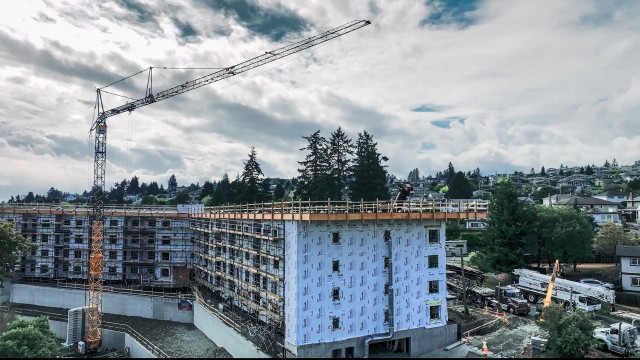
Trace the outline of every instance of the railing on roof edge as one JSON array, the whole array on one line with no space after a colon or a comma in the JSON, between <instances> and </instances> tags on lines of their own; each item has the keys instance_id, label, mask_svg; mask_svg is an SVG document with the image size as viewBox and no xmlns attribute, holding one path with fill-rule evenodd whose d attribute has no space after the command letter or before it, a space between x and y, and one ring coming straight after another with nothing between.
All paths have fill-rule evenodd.
<instances>
[{"instance_id":1,"label":"railing on roof edge","mask_svg":"<svg viewBox=\"0 0 640 360\"><path fill-rule=\"evenodd\" d=\"M229 213L334 213L383 213L406 212L474 212L481 213L488 212L488 201L480 199L446 199L435 200L401 201L382 200L370 201L352 201L348 200L342 201L329 200L323 201L295 200L284 202L272 202L237 204L204 207L204 214ZM49 211L61 211L65 213L88 212L92 211L92 207L88 205L58 204L32 203L34 204L0 204L0 210L26 210ZM177 207L173 205L123 205L106 205L104 209L105 213L114 212L144 212L161 214L178 213ZM203 213L198 210L197 214Z\"/></svg>"}]
</instances>

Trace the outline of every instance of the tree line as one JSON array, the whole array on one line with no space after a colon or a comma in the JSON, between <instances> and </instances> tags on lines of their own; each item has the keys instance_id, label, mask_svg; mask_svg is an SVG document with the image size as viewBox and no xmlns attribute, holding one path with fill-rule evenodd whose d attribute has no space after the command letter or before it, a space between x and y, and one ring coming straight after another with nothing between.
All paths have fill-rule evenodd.
<instances>
[{"instance_id":1,"label":"tree line","mask_svg":"<svg viewBox=\"0 0 640 360\"><path fill-rule=\"evenodd\" d=\"M489 206L490 219L485 220L488 226L486 230L478 234L477 244L479 249L469 262L483 271L496 271L509 273L516 268L525 268L535 262L539 268L544 261L551 268L552 263L557 259L566 264L572 264L575 270L579 263L596 255L615 261L615 245L640 245L640 240L637 235L625 233L620 225L604 223L598 232L592 216L579 209L577 205L551 207L540 205L528 205L518 200L517 190L509 179L499 181L490 199ZM460 230L447 224L447 238L460 235Z\"/></svg>"},{"instance_id":2,"label":"tree line","mask_svg":"<svg viewBox=\"0 0 640 360\"><path fill-rule=\"evenodd\" d=\"M319 130L302 138L307 141L307 145L299 150L305 153L304 160L299 161L298 176L291 179L273 179L265 177L257 158L257 152L253 146L250 151L247 160L243 162L243 170L232 181L226 172L219 182L206 181L202 186L193 183L184 190L176 193L178 186L175 175L171 175L167 183L167 187L156 182L144 183L136 176L115 183L103 196L105 204L120 204L127 203L126 197L130 195L140 196L142 205L156 205L186 203L196 200L207 206L230 204L296 200L366 200L388 200L391 196L387 187L388 176L384 162L388 161L387 157L380 154L372 135L365 131L359 134L355 143L339 128L331 133L329 140L323 137ZM45 195L39 195L29 192L23 199L18 195L10 198L9 203L61 203L69 195L52 187ZM93 188L90 192L84 191L79 200L67 202L85 202L92 199L97 189ZM191 198L193 193L199 193L196 199ZM173 195L170 200L161 195Z\"/></svg>"}]
</instances>

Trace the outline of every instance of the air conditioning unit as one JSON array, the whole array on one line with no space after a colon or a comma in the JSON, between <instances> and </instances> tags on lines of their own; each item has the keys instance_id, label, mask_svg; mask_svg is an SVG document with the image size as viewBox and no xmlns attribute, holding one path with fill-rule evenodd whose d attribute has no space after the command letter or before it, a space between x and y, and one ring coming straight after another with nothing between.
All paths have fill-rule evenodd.
<instances>
[{"instance_id":1,"label":"air conditioning unit","mask_svg":"<svg viewBox=\"0 0 640 360\"><path fill-rule=\"evenodd\" d=\"M84 321L84 316L86 307L77 307L79 308L69 309L68 312L67 334L66 343L69 344L74 344L79 342L83 339Z\"/></svg>"}]
</instances>

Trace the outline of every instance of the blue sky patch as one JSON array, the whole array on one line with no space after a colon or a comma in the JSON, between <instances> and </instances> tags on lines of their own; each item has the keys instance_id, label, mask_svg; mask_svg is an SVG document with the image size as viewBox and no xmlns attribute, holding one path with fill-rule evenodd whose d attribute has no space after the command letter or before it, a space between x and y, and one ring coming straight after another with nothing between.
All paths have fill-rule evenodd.
<instances>
[{"instance_id":1,"label":"blue sky patch","mask_svg":"<svg viewBox=\"0 0 640 360\"><path fill-rule=\"evenodd\" d=\"M140 22L147 22L154 21L154 17L152 12L148 11L145 7L133 0L122 0L122 2L127 9L128 10L136 14L137 20Z\"/></svg>"},{"instance_id":2,"label":"blue sky patch","mask_svg":"<svg viewBox=\"0 0 640 360\"><path fill-rule=\"evenodd\" d=\"M474 20L470 15L470 13L477 9L481 0L426 0L426 5L430 10L428 16L420 21L420 26L435 27L439 27L454 26L460 28L465 28L474 24Z\"/></svg>"},{"instance_id":3,"label":"blue sky patch","mask_svg":"<svg viewBox=\"0 0 640 360\"><path fill-rule=\"evenodd\" d=\"M411 109L412 112L437 112L443 110L443 107L435 105L429 104L424 104L422 105L421 105Z\"/></svg>"},{"instance_id":4,"label":"blue sky patch","mask_svg":"<svg viewBox=\"0 0 640 360\"><path fill-rule=\"evenodd\" d=\"M436 145L430 142L424 142L420 144L419 152L422 152L435 149L436 147Z\"/></svg>"},{"instance_id":5,"label":"blue sky patch","mask_svg":"<svg viewBox=\"0 0 640 360\"><path fill-rule=\"evenodd\" d=\"M274 41L279 41L286 35L292 33L300 32L307 27L307 22L295 13L282 7L272 8L262 8L257 3L247 0L204 0L205 4L215 10L224 12L227 15L235 17L237 21L251 31L270 38Z\"/></svg>"},{"instance_id":6,"label":"blue sky patch","mask_svg":"<svg viewBox=\"0 0 640 360\"><path fill-rule=\"evenodd\" d=\"M451 117L443 120L435 120L431 121L431 124L437 127L447 129L451 127L451 123L454 121L457 121L463 125L466 119L459 117Z\"/></svg>"},{"instance_id":7,"label":"blue sky patch","mask_svg":"<svg viewBox=\"0 0 640 360\"><path fill-rule=\"evenodd\" d=\"M183 38L194 36L197 36L198 34L194 28L187 22L183 23L177 19L173 19L174 22L176 26L180 31L180 36Z\"/></svg>"}]
</instances>

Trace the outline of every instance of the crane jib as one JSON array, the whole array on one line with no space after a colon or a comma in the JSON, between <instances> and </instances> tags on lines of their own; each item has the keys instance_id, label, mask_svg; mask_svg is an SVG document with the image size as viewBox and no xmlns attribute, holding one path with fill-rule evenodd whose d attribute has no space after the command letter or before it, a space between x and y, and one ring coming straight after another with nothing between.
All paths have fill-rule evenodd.
<instances>
[{"instance_id":1,"label":"crane jib","mask_svg":"<svg viewBox=\"0 0 640 360\"><path fill-rule=\"evenodd\" d=\"M307 39L283 47L276 50L268 51L261 55L237 64L204 76L156 93L103 112L100 115L105 119L109 117L117 115L124 112L130 112L142 107L183 93L227 78L277 60L320 44L326 42L370 24L368 20L352 21L352 22Z\"/></svg>"}]
</instances>

